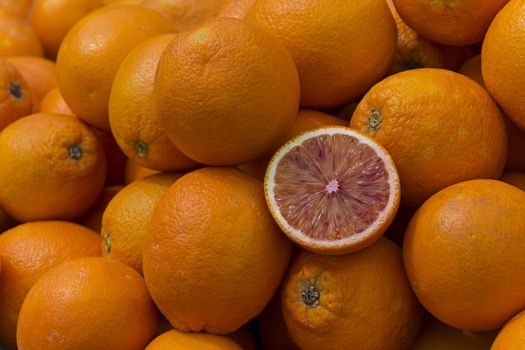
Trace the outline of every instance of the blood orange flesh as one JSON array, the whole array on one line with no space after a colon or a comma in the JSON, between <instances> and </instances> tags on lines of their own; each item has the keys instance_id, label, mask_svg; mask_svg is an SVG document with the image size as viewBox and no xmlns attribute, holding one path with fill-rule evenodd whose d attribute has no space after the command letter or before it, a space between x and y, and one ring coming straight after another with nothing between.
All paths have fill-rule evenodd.
<instances>
[{"instance_id":1,"label":"blood orange flesh","mask_svg":"<svg viewBox=\"0 0 525 350\"><path fill-rule=\"evenodd\" d=\"M340 254L361 249L372 243L383 234L395 215L399 204L400 191L398 175L393 161L385 149L373 140L351 129L343 127L327 127L305 133L291 140L275 154L268 168L265 179L265 194L270 211L281 228L294 242L311 251L329 254Z\"/></svg>"}]
</instances>

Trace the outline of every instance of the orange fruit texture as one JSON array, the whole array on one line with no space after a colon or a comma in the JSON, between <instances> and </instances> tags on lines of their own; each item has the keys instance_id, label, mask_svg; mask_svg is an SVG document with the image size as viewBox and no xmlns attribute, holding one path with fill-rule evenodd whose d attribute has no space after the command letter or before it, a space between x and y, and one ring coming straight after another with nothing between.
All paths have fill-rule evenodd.
<instances>
[{"instance_id":1,"label":"orange fruit texture","mask_svg":"<svg viewBox=\"0 0 525 350\"><path fill-rule=\"evenodd\" d=\"M52 58L56 58L61 43L66 34L76 22L89 13L102 5L102 0L34 0L31 17L32 28L40 39L47 55Z\"/></svg>"},{"instance_id":2,"label":"orange fruit texture","mask_svg":"<svg viewBox=\"0 0 525 350\"><path fill-rule=\"evenodd\" d=\"M2 262L2 270L0 276L0 343L7 345L11 349L16 349L16 333L17 321L21 306L28 292L39 278L51 268L69 260L87 256L100 256L100 237L93 231L73 223L62 221L37 221L19 225L3 233L0 237L0 258Z\"/></svg>"},{"instance_id":3,"label":"orange fruit texture","mask_svg":"<svg viewBox=\"0 0 525 350\"><path fill-rule=\"evenodd\" d=\"M525 49L524 29L522 24L525 19L525 0L511 0L495 17L487 32L482 49L482 74L488 90L502 108L506 114L521 130L525 132L525 96L522 92L525 87L525 81L516 78L525 75L525 62L521 59L520 55Z\"/></svg>"},{"instance_id":4,"label":"orange fruit texture","mask_svg":"<svg viewBox=\"0 0 525 350\"><path fill-rule=\"evenodd\" d=\"M404 205L417 206L434 193L445 187L464 180L479 178L499 178L505 165L507 153L507 137L502 114L496 104L485 90L472 80L460 74L440 69L417 69L396 74L387 78L373 87L360 102L350 122L350 127L369 135L385 147L395 161L401 181L402 195L401 201Z\"/></svg>"},{"instance_id":5,"label":"orange fruit texture","mask_svg":"<svg viewBox=\"0 0 525 350\"><path fill-rule=\"evenodd\" d=\"M0 15L4 15L8 16L15 17L22 19L26 19L28 17L33 0L0 0Z\"/></svg>"},{"instance_id":6,"label":"orange fruit texture","mask_svg":"<svg viewBox=\"0 0 525 350\"><path fill-rule=\"evenodd\" d=\"M490 350L507 350L511 349L516 350L520 350L524 348L525 338L525 312L520 312L505 324L503 328L498 334Z\"/></svg>"},{"instance_id":7,"label":"orange fruit texture","mask_svg":"<svg viewBox=\"0 0 525 350\"><path fill-rule=\"evenodd\" d=\"M0 134L0 204L14 219L21 222L45 219L61 219L78 218L90 208L102 190L106 173L105 157L99 141L89 128L74 117L56 114L39 113L24 117L6 127Z\"/></svg>"},{"instance_id":8,"label":"orange fruit texture","mask_svg":"<svg viewBox=\"0 0 525 350\"><path fill-rule=\"evenodd\" d=\"M103 238L102 247L103 255L120 261L132 267L142 274L142 254L145 236L156 206L169 187L184 174L174 174L162 173L152 175L136 181L126 186L114 196L107 206L102 217L102 225L100 232Z\"/></svg>"},{"instance_id":9,"label":"orange fruit texture","mask_svg":"<svg viewBox=\"0 0 525 350\"><path fill-rule=\"evenodd\" d=\"M243 18L255 0L143 0L141 4L157 11L165 16L173 25L177 32L182 32L193 28L215 17L230 17Z\"/></svg>"},{"instance_id":10,"label":"orange fruit texture","mask_svg":"<svg viewBox=\"0 0 525 350\"><path fill-rule=\"evenodd\" d=\"M184 154L201 163L209 165L233 165L240 164L265 156L291 125L298 111L299 95L299 80L293 60L281 44L264 31L239 19L229 18L220 18L211 20L191 31L178 34L169 44L162 55L157 69L154 94L161 118L170 139Z\"/></svg>"},{"instance_id":11,"label":"orange fruit texture","mask_svg":"<svg viewBox=\"0 0 525 350\"><path fill-rule=\"evenodd\" d=\"M58 88L54 88L45 95L41 101L40 106L40 112L50 113L54 113L74 116L74 114L64 101L59 89Z\"/></svg>"},{"instance_id":12,"label":"orange fruit texture","mask_svg":"<svg viewBox=\"0 0 525 350\"><path fill-rule=\"evenodd\" d=\"M292 341L288 332L286 326L282 313L281 298L281 293L278 291L257 319L257 327L259 342L262 350L300 350L298 346Z\"/></svg>"},{"instance_id":13,"label":"orange fruit texture","mask_svg":"<svg viewBox=\"0 0 525 350\"><path fill-rule=\"evenodd\" d=\"M140 164L133 160L128 158L125 165L125 184L129 184L137 180L153 174L160 173L158 171L141 166Z\"/></svg>"},{"instance_id":14,"label":"orange fruit texture","mask_svg":"<svg viewBox=\"0 0 525 350\"><path fill-rule=\"evenodd\" d=\"M0 130L4 129L8 125L22 117L31 114L33 106L32 101L32 94L28 85L22 76L14 66L6 60L0 57Z\"/></svg>"},{"instance_id":15,"label":"orange fruit texture","mask_svg":"<svg viewBox=\"0 0 525 350\"><path fill-rule=\"evenodd\" d=\"M107 206L112 199L125 186L119 185L112 185L104 188L102 192L87 213L84 214L78 221L78 223L95 231L100 232L102 225L102 217L105 210Z\"/></svg>"},{"instance_id":16,"label":"orange fruit texture","mask_svg":"<svg viewBox=\"0 0 525 350\"><path fill-rule=\"evenodd\" d=\"M82 349L87 350L113 349L126 350L137 350L144 349L154 336L157 324L157 315L143 279L137 272L128 266L112 259L97 257L88 257L66 262L50 270L38 280L28 294L21 308L17 331L17 343L19 349L64 350Z\"/></svg>"},{"instance_id":17,"label":"orange fruit texture","mask_svg":"<svg viewBox=\"0 0 525 350\"><path fill-rule=\"evenodd\" d=\"M145 240L143 254L143 269L148 288L159 309L175 328L184 331L205 331L211 333L227 334L236 330L262 311L276 290L287 267L291 249L291 244L280 231L269 213L265 203L262 183L234 168L202 168L181 177L168 190L156 207ZM227 292L217 293L218 289Z\"/></svg>"},{"instance_id":18,"label":"orange fruit texture","mask_svg":"<svg viewBox=\"0 0 525 350\"><path fill-rule=\"evenodd\" d=\"M292 338L302 350L317 349L332 350L345 348L375 350L406 349L414 339L420 327L423 311L411 289L404 272L402 256L400 248L385 238L381 238L372 245L358 252L339 256L321 255L305 251L299 253L296 260L292 264L282 287L282 300L284 320Z\"/></svg>"},{"instance_id":19,"label":"orange fruit texture","mask_svg":"<svg viewBox=\"0 0 525 350\"><path fill-rule=\"evenodd\" d=\"M7 61L13 65L19 72L28 85L30 91L31 91L33 102L33 110L38 112L41 101L45 95L53 89L57 87L56 70L55 64L54 62L44 58L31 56L13 56L7 57Z\"/></svg>"},{"instance_id":20,"label":"orange fruit texture","mask_svg":"<svg viewBox=\"0 0 525 350\"><path fill-rule=\"evenodd\" d=\"M391 11L395 21L398 33L397 42L397 46L393 61L390 66L389 74L394 74L401 71L419 68L444 68L443 53L437 45L421 36L407 25L400 17L393 3L393 0L386 0Z\"/></svg>"},{"instance_id":21,"label":"orange fruit texture","mask_svg":"<svg viewBox=\"0 0 525 350\"><path fill-rule=\"evenodd\" d=\"M173 329L159 336L148 345L145 350L184 350L188 349L203 350L240 350L244 349L228 337L204 333L186 333Z\"/></svg>"},{"instance_id":22,"label":"orange fruit texture","mask_svg":"<svg viewBox=\"0 0 525 350\"><path fill-rule=\"evenodd\" d=\"M0 15L0 57L19 55L42 56L44 55L43 49L40 41L32 29L30 25L26 23L21 19L8 15Z\"/></svg>"},{"instance_id":23,"label":"orange fruit texture","mask_svg":"<svg viewBox=\"0 0 525 350\"><path fill-rule=\"evenodd\" d=\"M496 180L471 180L450 186L435 194L422 205L411 220L405 235L403 250L406 271L411 285L423 306L439 319L449 325L461 329L473 331L483 331L494 330L500 327L511 317L525 306L525 293L521 287L525 281L525 258L523 254L525 243L520 238L525 228L525 209L522 204L525 199L525 192L515 187Z\"/></svg>"},{"instance_id":24,"label":"orange fruit texture","mask_svg":"<svg viewBox=\"0 0 525 350\"><path fill-rule=\"evenodd\" d=\"M367 0L355 2L344 0L325 1L321 0L308 1L300 0L257 0L245 16L247 20L263 28L280 40L290 52L297 66L301 82L301 105L308 107L336 107L361 96L376 82L380 80L388 70L396 49L397 32L394 20L385 0Z\"/></svg>"},{"instance_id":25,"label":"orange fruit texture","mask_svg":"<svg viewBox=\"0 0 525 350\"><path fill-rule=\"evenodd\" d=\"M141 6L131 5L114 5L96 9L75 23L64 38L57 57L57 74L59 87L65 101L78 118L100 129L109 131L108 110L108 104L111 86L115 75L121 63L125 57L136 45L153 36L174 31L171 24L155 11Z\"/></svg>"},{"instance_id":26,"label":"orange fruit texture","mask_svg":"<svg viewBox=\"0 0 525 350\"><path fill-rule=\"evenodd\" d=\"M509 171L505 171L502 175L500 179L502 181L520 189L524 191L525 191L525 173L521 172Z\"/></svg>"},{"instance_id":27,"label":"orange fruit texture","mask_svg":"<svg viewBox=\"0 0 525 350\"><path fill-rule=\"evenodd\" d=\"M415 340L409 348L409 350L489 350L498 332L491 332L475 333L467 331L463 331L446 325L433 317L428 315L424 321L422 328ZM508 350L516 348L509 347Z\"/></svg>"},{"instance_id":28,"label":"orange fruit texture","mask_svg":"<svg viewBox=\"0 0 525 350\"><path fill-rule=\"evenodd\" d=\"M196 162L186 156L175 147L168 137L158 114L153 95L155 76L159 59L164 50L175 36L175 34L166 34L151 38L140 44L131 51L121 64L113 83L109 103L109 120L112 132L118 144L127 156L146 167L158 170L174 171L197 166Z\"/></svg>"},{"instance_id":29,"label":"orange fruit texture","mask_svg":"<svg viewBox=\"0 0 525 350\"><path fill-rule=\"evenodd\" d=\"M467 45L481 42L493 18L498 12L509 0L464 0L460 1L438 0L393 0L396 7L402 19L412 28L423 36L433 41L449 45Z\"/></svg>"}]
</instances>

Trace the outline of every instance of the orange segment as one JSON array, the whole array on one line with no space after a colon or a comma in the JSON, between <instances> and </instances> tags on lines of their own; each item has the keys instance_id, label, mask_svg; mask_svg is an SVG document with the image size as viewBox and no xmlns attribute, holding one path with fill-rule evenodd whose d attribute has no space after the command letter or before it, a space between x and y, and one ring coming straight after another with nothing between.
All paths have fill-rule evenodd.
<instances>
[{"instance_id":1,"label":"orange segment","mask_svg":"<svg viewBox=\"0 0 525 350\"><path fill-rule=\"evenodd\" d=\"M340 254L361 249L375 241L386 229L394 217L398 207L400 188L398 175L393 161L387 152L378 144L362 134L345 127L327 127L305 133L293 139L280 149L272 158L265 177L265 192L270 211L281 228L292 240L306 249L329 254Z\"/></svg>"}]
</instances>

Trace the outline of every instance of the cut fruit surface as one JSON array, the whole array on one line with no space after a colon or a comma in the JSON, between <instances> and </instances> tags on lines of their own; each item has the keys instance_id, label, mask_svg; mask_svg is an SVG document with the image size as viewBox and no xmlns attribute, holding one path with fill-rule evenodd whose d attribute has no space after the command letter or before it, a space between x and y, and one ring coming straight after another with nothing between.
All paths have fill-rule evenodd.
<instances>
[{"instance_id":1,"label":"cut fruit surface","mask_svg":"<svg viewBox=\"0 0 525 350\"><path fill-rule=\"evenodd\" d=\"M393 219L399 205L400 193L399 177L393 161L385 149L375 141L351 129L343 127L327 127L304 133L291 140L277 151L269 164L265 178L265 193L268 206L275 220L287 236L293 241L304 248L316 252L328 254L341 254L361 249L371 244L383 234Z\"/></svg>"}]
</instances>

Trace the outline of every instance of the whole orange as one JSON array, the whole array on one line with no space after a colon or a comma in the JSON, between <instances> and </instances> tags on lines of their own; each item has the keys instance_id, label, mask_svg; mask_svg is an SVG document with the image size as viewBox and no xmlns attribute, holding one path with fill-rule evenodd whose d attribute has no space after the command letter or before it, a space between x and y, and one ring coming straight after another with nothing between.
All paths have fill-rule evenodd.
<instances>
[{"instance_id":1,"label":"whole orange","mask_svg":"<svg viewBox=\"0 0 525 350\"><path fill-rule=\"evenodd\" d=\"M311 107L333 107L341 105L361 96L387 72L395 52L397 35L395 22L385 0L369 0L359 1L335 0L331 1L319 0L257 0L246 16L247 20L260 26L280 40L290 52L297 66L301 82L301 105Z\"/></svg>"},{"instance_id":2,"label":"whole orange","mask_svg":"<svg viewBox=\"0 0 525 350\"><path fill-rule=\"evenodd\" d=\"M103 255L120 261L132 267L142 274L142 256L144 241L154 210L162 197L168 189L182 174L161 174L152 175L136 181L126 186L114 196L107 206L102 217L102 225L100 232L103 238L102 247Z\"/></svg>"},{"instance_id":3,"label":"whole orange","mask_svg":"<svg viewBox=\"0 0 525 350\"><path fill-rule=\"evenodd\" d=\"M32 95L33 105L33 110L37 112L40 108L40 104L43 97L53 89L57 87L56 70L55 64L54 62L44 58L31 56L12 56L7 58L7 61L13 65L18 71L26 82Z\"/></svg>"},{"instance_id":4,"label":"whole orange","mask_svg":"<svg viewBox=\"0 0 525 350\"><path fill-rule=\"evenodd\" d=\"M47 55L52 58L56 58L61 42L67 33L77 21L98 7L102 6L102 0L34 0L32 11L31 20L32 27L36 34L40 39Z\"/></svg>"},{"instance_id":5,"label":"whole orange","mask_svg":"<svg viewBox=\"0 0 525 350\"><path fill-rule=\"evenodd\" d=\"M39 113L24 117L6 127L0 134L0 204L15 220L23 222L45 219L66 219L79 217L89 209L102 190L106 173L105 158L99 141L89 128L74 117L56 114Z\"/></svg>"},{"instance_id":6,"label":"whole orange","mask_svg":"<svg viewBox=\"0 0 525 350\"><path fill-rule=\"evenodd\" d=\"M3 58L0 58L0 130L4 129L8 125L22 117L31 114L33 106L32 101L32 94L28 85L21 75L13 65Z\"/></svg>"},{"instance_id":7,"label":"whole orange","mask_svg":"<svg viewBox=\"0 0 525 350\"><path fill-rule=\"evenodd\" d=\"M288 52L278 41L262 30L239 19L229 18L214 19L191 31L178 34L169 44L162 55L157 70L154 93L160 116L170 139L184 154L201 163L211 165L231 165L240 164L261 157L271 150L274 145L291 126L298 110L299 94L299 81L294 63Z\"/></svg>"},{"instance_id":8,"label":"whole orange","mask_svg":"<svg viewBox=\"0 0 525 350\"><path fill-rule=\"evenodd\" d=\"M525 244L520 238L525 226L525 209L522 204L525 199L525 192L508 184L495 180L470 180L447 187L434 195L423 204L413 217L405 234L403 249L406 271L411 285L423 306L439 319L447 324L457 328L473 331L485 331L498 329L511 317L525 307L525 291L520 287L525 281L525 258L522 254Z\"/></svg>"},{"instance_id":9,"label":"whole orange","mask_svg":"<svg viewBox=\"0 0 525 350\"><path fill-rule=\"evenodd\" d=\"M495 340L490 349L493 350L520 350L524 348L525 336L525 312L522 311L518 314L508 321L498 334Z\"/></svg>"},{"instance_id":10,"label":"whole orange","mask_svg":"<svg viewBox=\"0 0 525 350\"><path fill-rule=\"evenodd\" d=\"M173 25L177 32L182 32L193 28L215 17L232 17L243 18L255 0L142 0L141 4L157 11L165 16Z\"/></svg>"},{"instance_id":11,"label":"whole orange","mask_svg":"<svg viewBox=\"0 0 525 350\"><path fill-rule=\"evenodd\" d=\"M292 264L282 287L282 303L284 320L292 338L302 350L316 349L331 350L341 349L394 350L407 348L418 332L422 319L423 311L411 289L404 272L402 256L400 248L385 238L381 238L372 245L355 253L337 256L320 255L306 251L300 252Z\"/></svg>"},{"instance_id":12,"label":"whole orange","mask_svg":"<svg viewBox=\"0 0 525 350\"><path fill-rule=\"evenodd\" d=\"M129 184L137 180L153 174L159 173L159 171L153 170L142 166L134 160L127 158L125 166L125 184Z\"/></svg>"},{"instance_id":13,"label":"whole orange","mask_svg":"<svg viewBox=\"0 0 525 350\"><path fill-rule=\"evenodd\" d=\"M74 116L74 114L64 101L59 89L55 88L50 91L45 95L41 101L40 106L40 112L50 113L54 113Z\"/></svg>"},{"instance_id":14,"label":"whole orange","mask_svg":"<svg viewBox=\"0 0 525 350\"><path fill-rule=\"evenodd\" d=\"M498 12L509 0L463 0L459 1L441 0L393 0L396 7L401 17L409 26L428 39L444 44L457 46L477 43L482 41L487 30L492 20Z\"/></svg>"},{"instance_id":15,"label":"whole orange","mask_svg":"<svg viewBox=\"0 0 525 350\"><path fill-rule=\"evenodd\" d=\"M184 350L188 349L197 350L242 350L242 348L232 340L227 337L223 336L204 333L186 333L173 329L159 336L148 345L145 350Z\"/></svg>"},{"instance_id":16,"label":"whole orange","mask_svg":"<svg viewBox=\"0 0 525 350\"><path fill-rule=\"evenodd\" d=\"M153 36L173 31L171 24L156 12L145 7L133 5L114 5L97 9L80 19L68 32L64 38L57 57L57 66L58 84L65 101L77 117L90 124L101 129L109 131L108 110L108 104L111 86L115 75L121 63L127 54L138 44Z\"/></svg>"},{"instance_id":17,"label":"whole orange","mask_svg":"<svg viewBox=\"0 0 525 350\"><path fill-rule=\"evenodd\" d=\"M34 32L30 25L26 23L22 20L11 15L0 15L0 57L19 55L44 56L44 54L42 46L39 39Z\"/></svg>"},{"instance_id":18,"label":"whole orange","mask_svg":"<svg viewBox=\"0 0 525 350\"><path fill-rule=\"evenodd\" d=\"M261 312L276 290L287 267L291 244L280 231L269 213L265 203L262 183L234 168L203 168L183 176L173 184L159 202L154 212L144 244L143 259L144 274L148 288L159 309L175 328L184 331L203 331L222 334L231 333ZM218 289L227 292L217 293Z\"/></svg>"},{"instance_id":19,"label":"whole orange","mask_svg":"<svg viewBox=\"0 0 525 350\"><path fill-rule=\"evenodd\" d=\"M78 221L78 223L95 231L100 232L102 225L102 218L103 214L109 203L112 199L125 186L119 185L112 185L104 188L102 192L87 213L84 214Z\"/></svg>"},{"instance_id":20,"label":"whole orange","mask_svg":"<svg viewBox=\"0 0 525 350\"><path fill-rule=\"evenodd\" d=\"M0 276L0 342L8 346L12 349L16 349L16 330L18 315L22 304L27 294L37 280L51 268L65 261L86 256L100 256L100 238L95 232L76 224L63 221L37 221L16 226L0 235L0 258L2 262L2 270Z\"/></svg>"},{"instance_id":21,"label":"whole orange","mask_svg":"<svg viewBox=\"0 0 525 350\"><path fill-rule=\"evenodd\" d=\"M113 82L109 103L109 120L112 132L120 147L128 157L149 168L167 171L174 171L196 166L196 162L186 156L176 148L166 135L166 131L158 113L154 98L154 83L158 62L165 48L175 36L173 33L154 37L140 44L128 54L122 63Z\"/></svg>"},{"instance_id":22,"label":"whole orange","mask_svg":"<svg viewBox=\"0 0 525 350\"><path fill-rule=\"evenodd\" d=\"M515 78L525 73L525 63L519 55L525 50L525 29L522 24L525 19L525 0L511 0L495 17L487 32L482 49L482 71L484 80L488 90L509 117L521 130L525 131L525 95L518 92L525 90L525 82Z\"/></svg>"},{"instance_id":23,"label":"whole orange","mask_svg":"<svg viewBox=\"0 0 525 350\"><path fill-rule=\"evenodd\" d=\"M504 167L507 154L507 139L502 114L488 93L477 83L457 73L441 69L418 69L399 73L387 78L373 87L360 102L350 122L350 126L372 137L384 146L395 161L400 176L402 192L402 204L417 206L434 193L447 186L465 180L479 178L499 178Z\"/></svg>"},{"instance_id":24,"label":"whole orange","mask_svg":"<svg viewBox=\"0 0 525 350\"><path fill-rule=\"evenodd\" d=\"M17 331L17 343L20 350L30 349L51 350L61 349L66 350L101 350L105 349L134 350L143 350L155 335L157 320L157 314L142 277L130 267L115 260L98 257L88 257L66 262L50 270L36 282L28 294L21 308Z\"/></svg>"}]
</instances>

